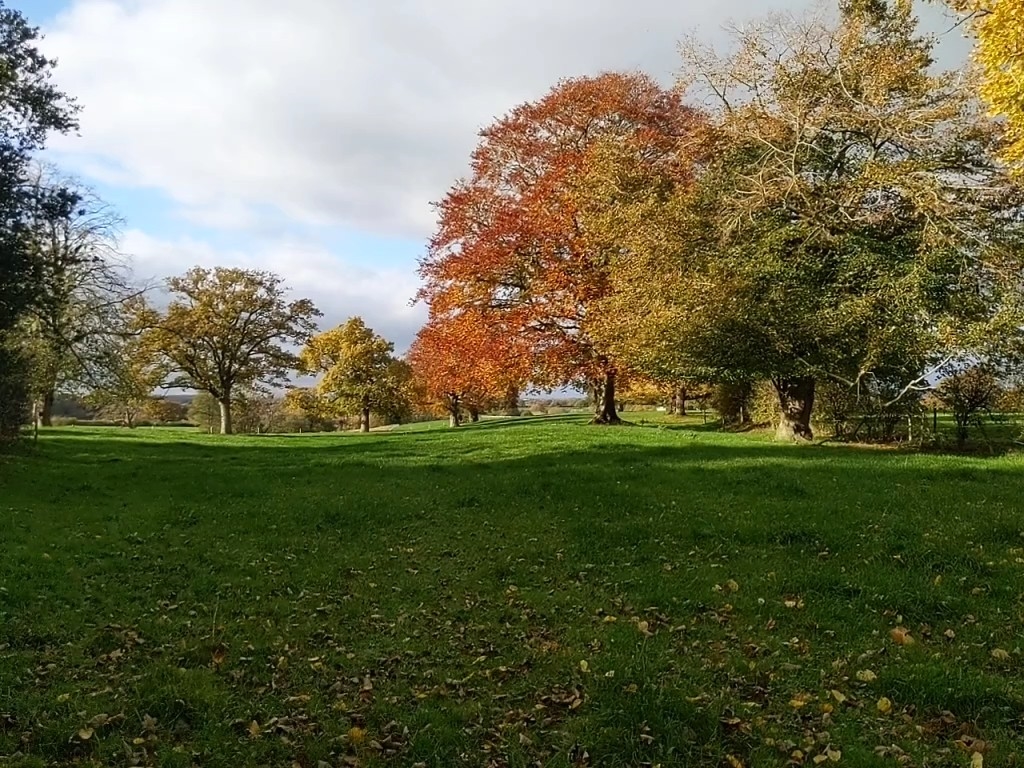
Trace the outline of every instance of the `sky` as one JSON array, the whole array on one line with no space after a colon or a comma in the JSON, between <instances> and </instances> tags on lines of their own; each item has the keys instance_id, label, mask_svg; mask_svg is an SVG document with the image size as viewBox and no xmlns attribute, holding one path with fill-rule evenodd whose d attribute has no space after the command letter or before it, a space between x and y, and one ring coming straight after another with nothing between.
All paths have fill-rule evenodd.
<instances>
[{"instance_id":1,"label":"sky","mask_svg":"<svg viewBox=\"0 0 1024 768\"><path fill-rule=\"evenodd\" d=\"M669 86L677 68L677 41L691 31L711 41L724 40L723 27L772 10L801 10L810 4L797 0L287 0L7 0L45 33L41 49L58 60L55 80L83 106L78 135L52 138L49 158L96 190L125 218L120 245L140 280L160 279L202 264L267 269L282 275L295 297L311 297L324 313L323 329L358 314L404 352L425 317L425 307L411 304L418 285L415 266L435 225L432 206L465 171L479 131L520 102L538 98L562 77L642 69ZM950 64L962 60L967 45L948 17L926 8L926 28L942 35L942 56Z\"/></svg>"}]
</instances>

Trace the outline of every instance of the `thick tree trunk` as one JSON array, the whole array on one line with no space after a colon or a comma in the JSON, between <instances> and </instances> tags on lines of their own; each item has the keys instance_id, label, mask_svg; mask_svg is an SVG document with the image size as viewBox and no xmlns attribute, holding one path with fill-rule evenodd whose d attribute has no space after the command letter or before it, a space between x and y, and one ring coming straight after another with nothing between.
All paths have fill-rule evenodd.
<instances>
[{"instance_id":1,"label":"thick tree trunk","mask_svg":"<svg viewBox=\"0 0 1024 768\"><path fill-rule=\"evenodd\" d=\"M480 421L480 413L478 409L474 408L468 408L471 423L476 423Z\"/></svg>"},{"instance_id":2,"label":"thick tree trunk","mask_svg":"<svg viewBox=\"0 0 1024 768\"><path fill-rule=\"evenodd\" d=\"M43 427L52 427L53 410L55 399L55 393L53 389L49 389L42 397L39 413L39 424Z\"/></svg>"},{"instance_id":3,"label":"thick tree trunk","mask_svg":"<svg viewBox=\"0 0 1024 768\"><path fill-rule=\"evenodd\" d=\"M675 415L684 416L687 414L687 402L688 392L686 387L679 387L674 397L675 403Z\"/></svg>"},{"instance_id":4,"label":"thick tree trunk","mask_svg":"<svg viewBox=\"0 0 1024 768\"><path fill-rule=\"evenodd\" d=\"M229 397L219 401L220 411L220 434L228 435L233 433L231 402Z\"/></svg>"},{"instance_id":5,"label":"thick tree trunk","mask_svg":"<svg viewBox=\"0 0 1024 768\"><path fill-rule=\"evenodd\" d=\"M362 408L360 415L360 431L367 434L370 430L370 418L371 412L369 408Z\"/></svg>"},{"instance_id":6,"label":"thick tree trunk","mask_svg":"<svg viewBox=\"0 0 1024 768\"><path fill-rule=\"evenodd\" d=\"M503 413L507 416L520 416L519 401L519 390L514 387L510 387L506 395L504 404L503 405Z\"/></svg>"},{"instance_id":7,"label":"thick tree trunk","mask_svg":"<svg viewBox=\"0 0 1024 768\"><path fill-rule=\"evenodd\" d=\"M125 425L132 430L135 426L134 414L130 409L125 409L124 417Z\"/></svg>"},{"instance_id":8,"label":"thick tree trunk","mask_svg":"<svg viewBox=\"0 0 1024 768\"><path fill-rule=\"evenodd\" d=\"M598 403L593 422L597 424L621 424L616 408L615 390L616 374L615 370L608 370L605 375Z\"/></svg>"},{"instance_id":9,"label":"thick tree trunk","mask_svg":"<svg viewBox=\"0 0 1024 768\"><path fill-rule=\"evenodd\" d=\"M810 377L798 377L791 379L777 379L772 381L779 397L780 411L777 439L789 441L808 441L812 439L811 418L815 393L815 380Z\"/></svg>"}]
</instances>

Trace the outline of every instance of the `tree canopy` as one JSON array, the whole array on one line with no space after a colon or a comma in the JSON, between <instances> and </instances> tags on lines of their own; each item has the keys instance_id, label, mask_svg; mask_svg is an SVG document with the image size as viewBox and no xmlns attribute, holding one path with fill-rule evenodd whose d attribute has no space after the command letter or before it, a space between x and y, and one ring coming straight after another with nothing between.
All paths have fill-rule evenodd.
<instances>
[{"instance_id":1,"label":"tree canopy","mask_svg":"<svg viewBox=\"0 0 1024 768\"><path fill-rule=\"evenodd\" d=\"M146 304L138 310L135 321L147 346L159 353L172 373L174 386L206 391L218 401L221 414L221 434L232 433L232 397L238 389L285 385L289 372L299 367L299 358L288 346L304 343L316 330L315 319L322 314L307 298L288 302L282 279L270 272L233 268L194 268L183 275L166 281L171 303L162 311Z\"/></svg>"},{"instance_id":2,"label":"tree canopy","mask_svg":"<svg viewBox=\"0 0 1024 768\"><path fill-rule=\"evenodd\" d=\"M394 357L394 344L377 334L359 317L353 317L342 325L313 337L299 355L300 365L305 372L322 375L315 389L323 411L336 415L359 414L361 431L369 432L371 413L402 414L408 399L408 384L410 377L407 365Z\"/></svg>"}]
</instances>

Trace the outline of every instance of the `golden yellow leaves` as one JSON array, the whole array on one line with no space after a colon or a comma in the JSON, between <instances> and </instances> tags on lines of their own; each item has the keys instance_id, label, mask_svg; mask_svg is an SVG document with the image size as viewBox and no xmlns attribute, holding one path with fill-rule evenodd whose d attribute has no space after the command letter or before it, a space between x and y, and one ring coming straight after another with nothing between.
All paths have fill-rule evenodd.
<instances>
[{"instance_id":1,"label":"golden yellow leaves","mask_svg":"<svg viewBox=\"0 0 1024 768\"><path fill-rule=\"evenodd\" d=\"M1000 0L996 2L983 2L985 12L972 17L977 39L975 57L983 69L984 79L980 94L989 104L992 114L1005 116L1008 140L1004 159L1013 165L1017 173L1024 173L1024 100L1021 96L1024 79L1024 24L1020 23L1024 15L1024 0ZM979 10L975 6L965 10Z\"/></svg>"},{"instance_id":2,"label":"golden yellow leaves","mask_svg":"<svg viewBox=\"0 0 1024 768\"><path fill-rule=\"evenodd\" d=\"M856 679L862 682L869 683L873 682L878 679L876 673L871 670L865 669L856 672Z\"/></svg>"},{"instance_id":3,"label":"golden yellow leaves","mask_svg":"<svg viewBox=\"0 0 1024 768\"><path fill-rule=\"evenodd\" d=\"M1001 648L996 648L991 651L991 657L997 661L1004 662L1010 660L1011 657L1009 652Z\"/></svg>"},{"instance_id":4,"label":"golden yellow leaves","mask_svg":"<svg viewBox=\"0 0 1024 768\"><path fill-rule=\"evenodd\" d=\"M356 746L362 745L366 738L366 732L364 729L354 725L348 732L349 743Z\"/></svg>"},{"instance_id":5,"label":"golden yellow leaves","mask_svg":"<svg viewBox=\"0 0 1024 768\"><path fill-rule=\"evenodd\" d=\"M876 704L876 707L879 713L885 715L889 714L892 710L893 705L890 699L884 696L879 698Z\"/></svg>"},{"instance_id":6,"label":"golden yellow leaves","mask_svg":"<svg viewBox=\"0 0 1024 768\"><path fill-rule=\"evenodd\" d=\"M974 752L971 757L970 768L983 768L984 764L984 755L980 752Z\"/></svg>"}]
</instances>

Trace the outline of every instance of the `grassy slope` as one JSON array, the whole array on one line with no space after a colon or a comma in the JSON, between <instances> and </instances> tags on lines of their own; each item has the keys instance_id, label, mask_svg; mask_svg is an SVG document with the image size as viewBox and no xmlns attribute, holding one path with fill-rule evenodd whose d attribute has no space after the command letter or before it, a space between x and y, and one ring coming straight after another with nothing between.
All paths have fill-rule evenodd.
<instances>
[{"instance_id":1,"label":"grassy slope","mask_svg":"<svg viewBox=\"0 0 1024 768\"><path fill-rule=\"evenodd\" d=\"M907 765L967 765L972 749L984 749L987 767L1024 762L1024 463L1019 458L967 459L841 448L777 446L752 437L658 428L604 429L572 417L516 423L489 422L459 431L221 439L173 431L62 430L44 434L38 448L0 463L0 756L21 753L14 766L73 762L119 765L534 765L736 765L773 765L840 757L841 765L892 765L905 749ZM895 645L889 631L902 623L916 643ZM892 712L879 712L880 697L891 699Z\"/></svg>"}]
</instances>

